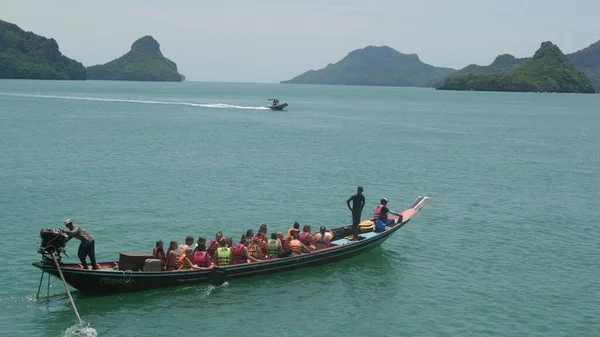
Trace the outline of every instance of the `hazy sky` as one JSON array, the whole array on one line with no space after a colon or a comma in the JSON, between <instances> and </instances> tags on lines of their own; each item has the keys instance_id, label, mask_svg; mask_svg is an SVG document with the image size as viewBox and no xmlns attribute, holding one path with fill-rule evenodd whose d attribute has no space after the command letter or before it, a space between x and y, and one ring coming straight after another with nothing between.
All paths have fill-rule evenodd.
<instances>
[{"instance_id":1,"label":"hazy sky","mask_svg":"<svg viewBox=\"0 0 600 337\"><path fill-rule=\"evenodd\" d=\"M152 35L158 40L164 55L177 63L179 71L194 81L263 82L277 82L288 79L310 69L318 69L339 60L352 50L370 45L387 45L401 52L418 54L422 61L433 65L460 68L472 63L489 65L498 54L510 53L518 57L531 56L543 41L551 40L566 54L581 49L600 39L600 0L574 0L569 2L554 0L364 0L304 0L174 1L142 0L0 0L0 19L15 23L24 29L57 40L62 53L81 62L87 66L107 62L127 52L135 40L144 35Z\"/></svg>"}]
</instances>

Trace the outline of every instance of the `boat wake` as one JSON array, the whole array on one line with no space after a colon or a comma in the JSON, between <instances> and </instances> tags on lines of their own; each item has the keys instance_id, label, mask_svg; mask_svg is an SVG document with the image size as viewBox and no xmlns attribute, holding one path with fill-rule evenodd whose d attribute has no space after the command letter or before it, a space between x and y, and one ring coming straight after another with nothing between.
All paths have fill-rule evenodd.
<instances>
[{"instance_id":1,"label":"boat wake","mask_svg":"<svg viewBox=\"0 0 600 337\"><path fill-rule=\"evenodd\" d=\"M97 331L92 327L91 327L90 323L85 322L81 322L70 327L64 331L63 336L66 337L78 336L87 337L97 337Z\"/></svg>"},{"instance_id":2,"label":"boat wake","mask_svg":"<svg viewBox=\"0 0 600 337\"><path fill-rule=\"evenodd\" d=\"M94 101L101 102L127 103L140 104L178 105L185 106L208 108L233 109L260 110L268 110L269 108L262 106L243 106L220 103L200 103L188 102L166 101L142 100L127 99L105 98L97 97L75 96L44 95L36 94L6 93L0 91L0 96L24 97L31 98L51 99L62 100Z\"/></svg>"}]
</instances>

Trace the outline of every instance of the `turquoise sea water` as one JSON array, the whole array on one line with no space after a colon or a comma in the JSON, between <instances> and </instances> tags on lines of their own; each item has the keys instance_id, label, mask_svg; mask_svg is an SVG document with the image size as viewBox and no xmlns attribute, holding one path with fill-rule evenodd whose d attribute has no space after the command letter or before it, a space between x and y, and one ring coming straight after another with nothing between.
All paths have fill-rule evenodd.
<instances>
[{"instance_id":1,"label":"turquoise sea water","mask_svg":"<svg viewBox=\"0 0 600 337\"><path fill-rule=\"evenodd\" d=\"M271 230L284 231L293 222L332 226L351 222L344 200L363 184L367 200L366 217L381 197L388 197L392 211L400 211L421 194L433 200L406 226L377 249L341 263L237 281L218 287L196 286L86 299L73 293L80 315L101 336L249 335L274 336L600 336L600 192L600 95L582 95L446 92L423 89L257 84L0 81L0 228L4 234L4 264L0 278L0 330L4 336L68 336L76 320L66 295L39 302L34 301L41 272L30 265L40 257L36 254L40 227L62 227L65 218L71 218L94 235L98 260L116 260L120 251L151 251L157 239L183 241L186 235L211 237L218 229L235 238L264 222ZM267 98L275 97L290 104L288 111L276 112L259 108ZM76 261L78 241L68 243L68 261ZM52 279L50 294L65 293L59 280Z\"/></svg>"}]
</instances>

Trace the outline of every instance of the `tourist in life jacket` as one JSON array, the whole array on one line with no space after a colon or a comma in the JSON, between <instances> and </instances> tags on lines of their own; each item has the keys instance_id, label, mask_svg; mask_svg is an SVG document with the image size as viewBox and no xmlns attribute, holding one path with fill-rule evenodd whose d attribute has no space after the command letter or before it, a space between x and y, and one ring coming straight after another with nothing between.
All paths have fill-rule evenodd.
<instances>
[{"instance_id":1,"label":"tourist in life jacket","mask_svg":"<svg viewBox=\"0 0 600 337\"><path fill-rule=\"evenodd\" d=\"M78 226L74 225L70 218L65 221L65 226L70 230L66 231L61 229L61 233L62 232L67 235L67 242L73 238L76 238L81 241L78 251L78 256L82 265L83 269L88 269L86 258L89 256L93 271L94 270L98 270L95 257L95 242L93 236L84 229Z\"/></svg>"},{"instance_id":2,"label":"tourist in life jacket","mask_svg":"<svg viewBox=\"0 0 600 337\"><path fill-rule=\"evenodd\" d=\"M247 249L248 241L246 235L242 235L242 236L237 246L233 248L232 255L233 253L233 261L235 264L239 264L248 263L251 261L258 261L249 255L248 248Z\"/></svg>"},{"instance_id":3,"label":"tourist in life jacket","mask_svg":"<svg viewBox=\"0 0 600 337\"><path fill-rule=\"evenodd\" d=\"M153 254L151 254L162 262L162 269L164 270L166 266L167 262L166 255L163 248L163 242L161 241L157 241L156 244L155 248L153 250Z\"/></svg>"},{"instance_id":4,"label":"tourist in life jacket","mask_svg":"<svg viewBox=\"0 0 600 337\"><path fill-rule=\"evenodd\" d=\"M288 231L286 237L286 239L292 237L292 231L299 231L300 225L298 222L295 222L293 226Z\"/></svg>"},{"instance_id":5,"label":"tourist in life jacket","mask_svg":"<svg viewBox=\"0 0 600 337\"><path fill-rule=\"evenodd\" d=\"M373 220L375 223L375 232L380 232L384 231L386 226L396 223L394 219L388 219L388 213L392 213L387 206L388 202L387 198L382 198L379 205L374 209ZM401 217L398 213L399 217L398 221L401 221Z\"/></svg>"},{"instance_id":6,"label":"tourist in life jacket","mask_svg":"<svg viewBox=\"0 0 600 337\"><path fill-rule=\"evenodd\" d=\"M303 226L303 230L300 234L300 241L304 244L308 246L308 242L312 239L311 230L311 226L307 224Z\"/></svg>"},{"instance_id":7,"label":"tourist in life jacket","mask_svg":"<svg viewBox=\"0 0 600 337\"><path fill-rule=\"evenodd\" d=\"M217 266L224 265L229 265L232 263L233 259L232 254L232 250L231 248L227 246L226 239L222 237L219 243L219 247L216 250L214 256L213 261Z\"/></svg>"},{"instance_id":8,"label":"tourist in life jacket","mask_svg":"<svg viewBox=\"0 0 600 337\"><path fill-rule=\"evenodd\" d=\"M179 268L176 250L179 244L175 241L171 241L168 249L166 254L167 258L166 270L169 271L175 270Z\"/></svg>"},{"instance_id":9,"label":"tourist in life jacket","mask_svg":"<svg viewBox=\"0 0 600 337\"><path fill-rule=\"evenodd\" d=\"M311 252L309 248L304 245L299 239L300 235L298 231L294 231L290 234L292 234L292 239L289 244L289 246L292 252L292 256L300 255L303 253L309 253Z\"/></svg>"},{"instance_id":10,"label":"tourist in life jacket","mask_svg":"<svg viewBox=\"0 0 600 337\"><path fill-rule=\"evenodd\" d=\"M256 261L260 261L261 257L261 253L257 238L251 238L253 239L248 239L248 253L251 260Z\"/></svg>"},{"instance_id":11,"label":"tourist in life jacket","mask_svg":"<svg viewBox=\"0 0 600 337\"><path fill-rule=\"evenodd\" d=\"M192 249L188 247L181 256L180 256L178 261L180 265L179 269L181 270L194 269L200 269L200 267L194 264L193 260L192 262L193 257L193 253Z\"/></svg>"},{"instance_id":12,"label":"tourist in life jacket","mask_svg":"<svg viewBox=\"0 0 600 337\"><path fill-rule=\"evenodd\" d=\"M207 251L211 257L214 257L215 252L218 247L219 247L219 243L223 237L222 231L218 231L216 234L215 238L211 239L207 248Z\"/></svg>"},{"instance_id":13,"label":"tourist in life jacket","mask_svg":"<svg viewBox=\"0 0 600 337\"><path fill-rule=\"evenodd\" d=\"M204 239L204 242L200 242L194 251L193 256L193 260L194 264L201 268L210 268L214 266L211 261L209 255L206 250L206 244Z\"/></svg>"},{"instance_id":14,"label":"tourist in life jacket","mask_svg":"<svg viewBox=\"0 0 600 337\"><path fill-rule=\"evenodd\" d=\"M282 250L282 246L280 241L278 238L278 233L273 232L271 235L271 239L268 240L267 244L268 248L268 252L267 254L270 259L278 257L281 254Z\"/></svg>"},{"instance_id":15,"label":"tourist in life jacket","mask_svg":"<svg viewBox=\"0 0 600 337\"><path fill-rule=\"evenodd\" d=\"M267 258L268 254L268 246L266 238L266 236L263 232L259 231L256 235L255 238L257 242L259 248L260 254L260 258L261 260Z\"/></svg>"},{"instance_id":16,"label":"tourist in life jacket","mask_svg":"<svg viewBox=\"0 0 600 337\"><path fill-rule=\"evenodd\" d=\"M277 232L277 238L279 239L282 246L282 250L278 257L286 257L290 256L292 252L290 248L289 247L289 243L292 239L291 236L287 239L283 237L283 233L281 232Z\"/></svg>"}]
</instances>

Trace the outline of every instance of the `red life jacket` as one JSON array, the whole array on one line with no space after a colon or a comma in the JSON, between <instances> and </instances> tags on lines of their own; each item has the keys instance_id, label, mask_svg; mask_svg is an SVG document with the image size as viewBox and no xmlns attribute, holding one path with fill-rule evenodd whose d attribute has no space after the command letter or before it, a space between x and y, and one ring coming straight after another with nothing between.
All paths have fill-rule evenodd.
<instances>
[{"instance_id":1,"label":"red life jacket","mask_svg":"<svg viewBox=\"0 0 600 337\"><path fill-rule=\"evenodd\" d=\"M240 243L235 247L233 249L233 262L237 264L243 263L247 263L247 259L244 257L243 256L243 248L245 247L244 244Z\"/></svg>"},{"instance_id":2,"label":"red life jacket","mask_svg":"<svg viewBox=\"0 0 600 337\"><path fill-rule=\"evenodd\" d=\"M213 247L214 244L218 242L216 240L214 237L209 243L208 248L207 250L210 255L213 255L216 249L214 248Z\"/></svg>"},{"instance_id":3,"label":"red life jacket","mask_svg":"<svg viewBox=\"0 0 600 337\"><path fill-rule=\"evenodd\" d=\"M200 267L209 267L209 257L206 251L195 251L194 253L193 260L196 265Z\"/></svg>"},{"instance_id":4,"label":"red life jacket","mask_svg":"<svg viewBox=\"0 0 600 337\"><path fill-rule=\"evenodd\" d=\"M381 209L385 206L381 204L374 209L373 219L375 220L379 219L386 220L387 218L387 213L386 215L382 215L381 213Z\"/></svg>"},{"instance_id":5,"label":"red life jacket","mask_svg":"<svg viewBox=\"0 0 600 337\"><path fill-rule=\"evenodd\" d=\"M306 245L307 243L307 239L310 234L311 233L306 232L302 232L301 234L300 232L300 241L304 244Z\"/></svg>"}]
</instances>

